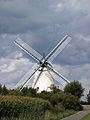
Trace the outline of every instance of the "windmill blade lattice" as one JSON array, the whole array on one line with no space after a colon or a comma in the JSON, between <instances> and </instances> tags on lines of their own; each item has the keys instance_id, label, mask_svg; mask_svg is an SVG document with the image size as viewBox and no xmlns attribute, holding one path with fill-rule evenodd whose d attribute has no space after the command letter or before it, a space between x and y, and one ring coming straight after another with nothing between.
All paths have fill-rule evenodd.
<instances>
[{"instance_id":1,"label":"windmill blade lattice","mask_svg":"<svg viewBox=\"0 0 90 120\"><path fill-rule=\"evenodd\" d=\"M40 61L43 57L36 51L23 41L19 38L18 37L15 41L16 46L17 45L31 56L36 60L39 62L40 62Z\"/></svg>"},{"instance_id":2,"label":"windmill blade lattice","mask_svg":"<svg viewBox=\"0 0 90 120\"><path fill-rule=\"evenodd\" d=\"M55 58L66 46L71 40L71 37L69 37L66 35L55 47L47 56L45 59L47 62L47 60L51 62L55 59Z\"/></svg>"},{"instance_id":3,"label":"windmill blade lattice","mask_svg":"<svg viewBox=\"0 0 90 120\"><path fill-rule=\"evenodd\" d=\"M42 67L40 72L38 76L33 85L34 88L35 86L36 85L38 80L40 77L42 73L44 68Z\"/></svg>"},{"instance_id":4,"label":"windmill blade lattice","mask_svg":"<svg viewBox=\"0 0 90 120\"><path fill-rule=\"evenodd\" d=\"M54 73L56 73L54 74L61 78L63 82L58 81L60 80L55 80L57 81L61 84L64 85L64 83L69 83L70 81L64 77L64 76L59 73L54 69L53 68L51 63L54 59L64 48L71 40L71 37L70 37L66 35L55 47L45 58L44 54L43 57L37 52L28 45L23 41L19 38L16 39L15 42L18 46L26 52L35 59L38 63L35 64L25 75L18 83L15 87L15 88L20 87L21 90L30 80L31 82L32 77L34 76L36 72L40 74L36 74L35 81L34 79L33 86L31 86L35 88L38 87L36 88L40 87L40 91L46 90L51 86L49 85L54 84L54 80L50 72L50 71Z\"/></svg>"},{"instance_id":5,"label":"windmill blade lattice","mask_svg":"<svg viewBox=\"0 0 90 120\"><path fill-rule=\"evenodd\" d=\"M54 73L64 80L65 82L70 83L70 81L62 75L59 73L54 69L48 66L49 69Z\"/></svg>"},{"instance_id":6,"label":"windmill blade lattice","mask_svg":"<svg viewBox=\"0 0 90 120\"><path fill-rule=\"evenodd\" d=\"M28 82L30 82L31 79L36 72L40 67L37 63L24 75L24 77L16 84L15 88L18 88L19 86L20 89L24 87Z\"/></svg>"}]
</instances>

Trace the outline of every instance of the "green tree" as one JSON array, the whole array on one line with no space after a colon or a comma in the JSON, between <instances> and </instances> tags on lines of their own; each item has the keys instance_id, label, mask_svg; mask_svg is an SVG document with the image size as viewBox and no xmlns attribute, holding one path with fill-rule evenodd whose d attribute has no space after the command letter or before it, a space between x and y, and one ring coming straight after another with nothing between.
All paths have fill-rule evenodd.
<instances>
[{"instance_id":1,"label":"green tree","mask_svg":"<svg viewBox=\"0 0 90 120\"><path fill-rule=\"evenodd\" d=\"M37 93L37 97L42 98L48 100L50 100L50 98L52 95L52 93L51 92L43 91L41 93Z\"/></svg>"},{"instance_id":2,"label":"green tree","mask_svg":"<svg viewBox=\"0 0 90 120\"><path fill-rule=\"evenodd\" d=\"M0 83L0 95L2 92L2 85Z\"/></svg>"},{"instance_id":3,"label":"green tree","mask_svg":"<svg viewBox=\"0 0 90 120\"><path fill-rule=\"evenodd\" d=\"M87 95L87 99L89 105L90 103L90 90L88 94Z\"/></svg>"},{"instance_id":4,"label":"green tree","mask_svg":"<svg viewBox=\"0 0 90 120\"><path fill-rule=\"evenodd\" d=\"M83 96L84 89L81 84L81 83L78 82L80 81L74 81L70 83L69 83L65 86L64 91L66 93L71 93L73 95L78 96L76 97L81 98L81 96Z\"/></svg>"},{"instance_id":5,"label":"green tree","mask_svg":"<svg viewBox=\"0 0 90 120\"><path fill-rule=\"evenodd\" d=\"M21 90L23 96L27 96L36 97L37 95L36 89L29 87L31 88L25 87Z\"/></svg>"},{"instance_id":6,"label":"green tree","mask_svg":"<svg viewBox=\"0 0 90 120\"><path fill-rule=\"evenodd\" d=\"M6 88L5 84L2 88L2 93L3 95L7 95L9 92L10 91Z\"/></svg>"}]
</instances>

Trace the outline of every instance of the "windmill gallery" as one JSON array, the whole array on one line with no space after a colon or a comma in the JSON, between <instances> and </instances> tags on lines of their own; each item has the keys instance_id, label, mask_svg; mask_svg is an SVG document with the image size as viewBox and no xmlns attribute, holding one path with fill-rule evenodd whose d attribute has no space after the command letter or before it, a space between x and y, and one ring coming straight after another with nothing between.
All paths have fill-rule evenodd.
<instances>
[{"instance_id":1,"label":"windmill gallery","mask_svg":"<svg viewBox=\"0 0 90 120\"><path fill-rule=\"evenodd\" d=\"M54 85L54 80L52 75L51 72L55 73L58 76L64 81L67 83L69 83L69 80L67 79L62 75L55 70L52 65L52 62L56 56L60 53L71 40L71 36L70 38L67 34L52 50L46 57L44 56L42 56L27 44L19 38L18 37L15 41L15 45L16 44L22 49L35 59L38 62L30 69L32 70L29 70L21 80L16 84L15 88L19 87L21 89L25 86L26 86L27 83L30 82L30 81L34 75L34 78L32 87L38 90L38 92L40 92L44 90L46 91L50 91L50 87L53 83ZM59 83L61 82L57 80Z\"/></svg>"}]
</instances>

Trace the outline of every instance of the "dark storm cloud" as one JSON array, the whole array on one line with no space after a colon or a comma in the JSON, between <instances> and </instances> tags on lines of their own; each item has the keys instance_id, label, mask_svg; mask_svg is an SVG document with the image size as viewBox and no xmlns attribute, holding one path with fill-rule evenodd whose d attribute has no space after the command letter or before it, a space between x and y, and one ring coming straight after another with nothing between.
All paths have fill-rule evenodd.
<instances>
[{"instance_id":1,"label":"dark storm cloud","mask_svg":"<svg viewBox=\"0 0 90 120\"><path fill-rule=\"evenodd\" d=\"M7 85L10 87L14 85L20 78L20 77L24 75L28 69L30 69L33 63L31 57L24 52L20 49L14 44L14 41L19 34L20 38L30 45L32 47L42 55L45 51L46 56L60 40L67 34L71 36L72 40L68 46L58 55L54 61L56 67L55 68L68 78L70 80L77 80L81 81L86 88L87 90L85 91L89 91L90 88L89 88L88 84L90 84L89 80L90 76L90 29L90 1L88 0L55 0L0 0L0 83Z\"/></svg>"},{"instance_id":2,"label":"dark storm cloud","mask_svg":"<svg viewBox=\"0 0 90 120\"><path fill-rule=\"evenodd\" d=\"M64 31L65 34L65 32L69 33L68 29L71 30L70 33L72 30L78 29L81 24L78 26L77 25L77 20L78 22L80 21L80 23L84 21L86 23L84 19L84 16L86 19L86 17L82 11L76 12L72 9L66 1L61 2L52 0L43 1L39 0L35 1L30 0L22 1L12 0L14 1L5 2L1 2L0 7L0 26L0 33L6 33L13 34L24 33L31 30L31 31L36 32L37 32L41 29L42 31L45 27L46 28L56 29L52 27L56 27L56 28L58 27L53 25L59 24L58 25L59 29L61 30L60 32ZM81 18L82 20L81 22L80 20ZM53 31L56 32L57 34L57 31ZM68 6L68 7L66 6L67 4ZM61 8L60 6L61 3ZM67 24L67 29L66 27ZM44 32L46 32L45 30ZM83 28L83 25L82 26Z\"/></svg>"},{"instance_id":3,"label":"dark storm cloud","mask_svg":"<svg viewBox=\"0 0 90 120\"><path fill-rule=\"evenodd\" d=\"M86 2L83 1L83 2L75 0L73 2L70 0L68 2L65 0L44 0L34 0L36 1L30 0L25 0L27 1L21 0L11 0L13 1L7 0L1 0L0 3L0 34L8 34L4 39L0 38L1 46L1 56L8 55L7 53L10 53L11 50L14 45L12 44L15 39L15 35L19 34L23 40L27 42L29 44L35 49L42 54L43 54L44 51L47 55L59 41L66 33L72 37L71 48L70 46L65 50L63 51L59 57L57 57L56 62L61 62L61 64L78 64L82 63L89 62L89 50L85 51L80 49L80 47L84 43L83 49L85 49L87 43L89 49L89 43L88 43L84 40L86 39L82 40L78 37L81 35L89 36L90 20L90 16L86 9L83 9L84 4L82 4ZM4 46L4 48L2 48L2 43ZM15 46L15 48L12 52L17 48ZM8 37L11 36L13 37Z\"/></svg>"}]
</instances>

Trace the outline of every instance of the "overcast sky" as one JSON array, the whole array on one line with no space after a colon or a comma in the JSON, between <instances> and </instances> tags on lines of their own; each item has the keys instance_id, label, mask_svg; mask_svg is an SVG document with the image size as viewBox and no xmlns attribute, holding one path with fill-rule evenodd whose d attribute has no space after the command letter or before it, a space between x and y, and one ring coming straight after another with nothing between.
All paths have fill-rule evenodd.
<instances>
[{"instance_id":1,"label":"overcast sky","mask_svg":"<svg viewBox=\"0 0 90 120\"><path fill-rule=\"evenodd\" d=\"M85 89L85 93L89 93L87 92L90 91L90 1L88 0L0 0L0 83L4 85L4 84L8 87L14 86L19 80L31 67L35 61L33 61L33 59L14 44L14 40L19 36L20 38L31 46L37 51L41 54L45 53L47 55L52 49L60 40L63 37L67 34L72 37L72 40L68 46L57 56L53 62L54 65L56 69L71 81L76 80L80 81Z\"/></svg>"}]
</instances>

